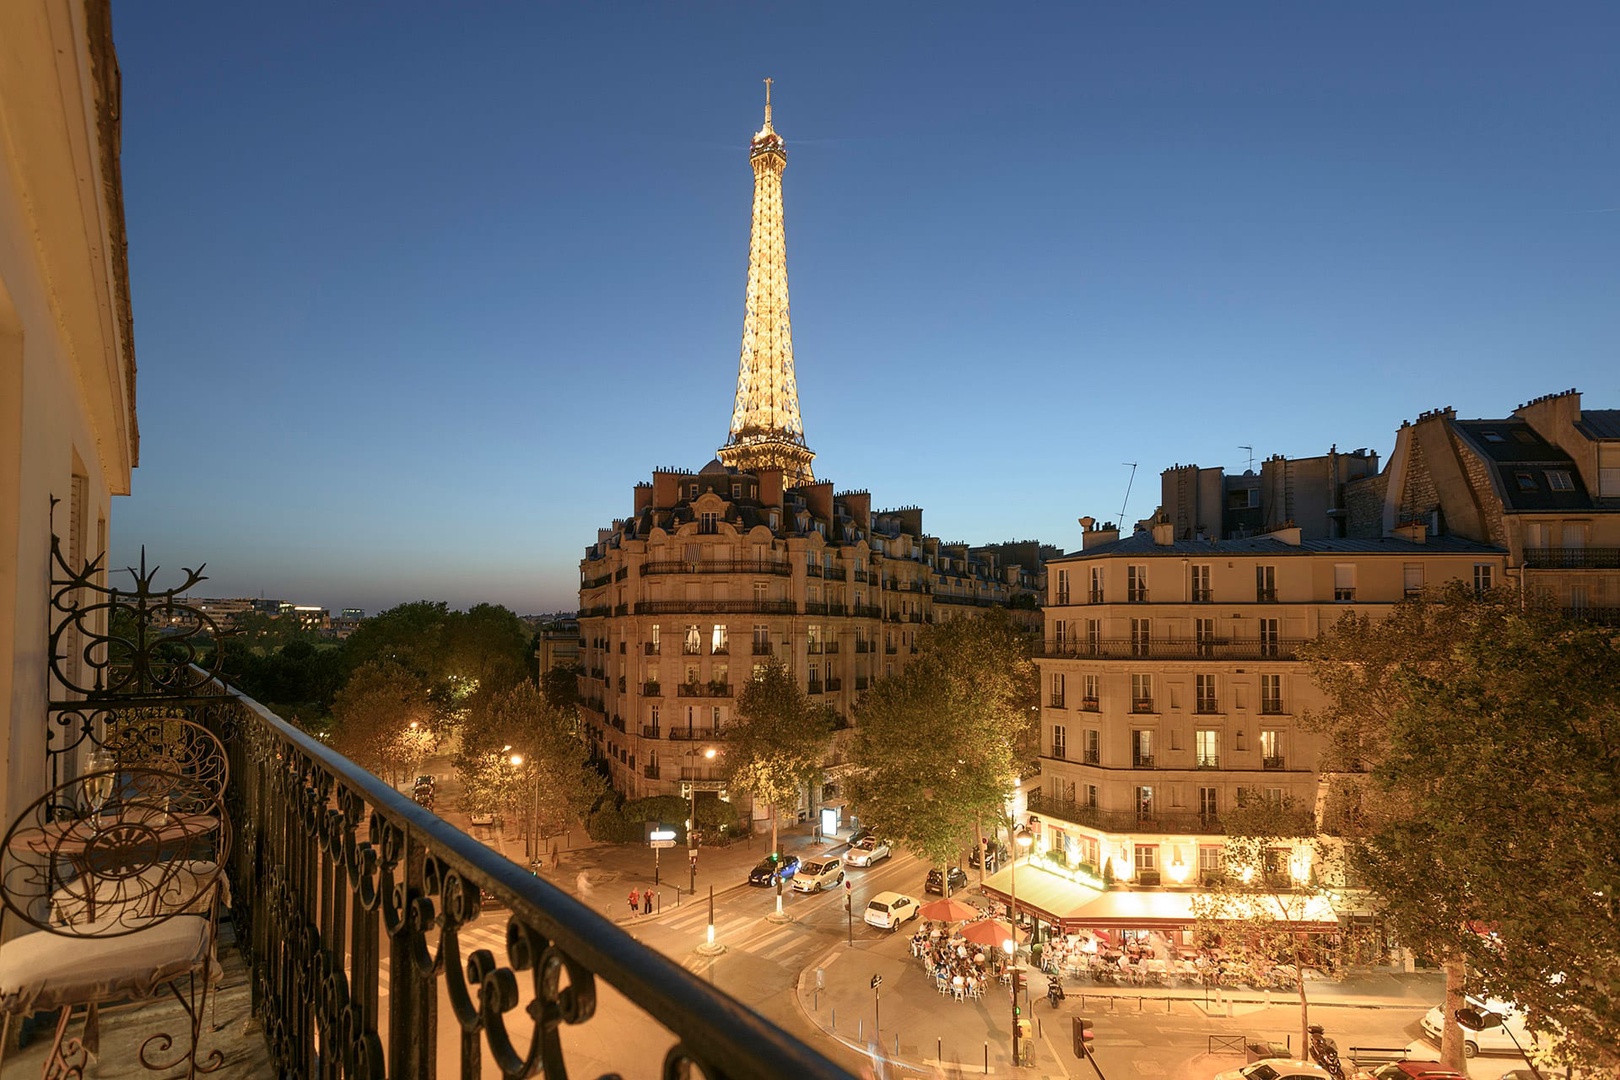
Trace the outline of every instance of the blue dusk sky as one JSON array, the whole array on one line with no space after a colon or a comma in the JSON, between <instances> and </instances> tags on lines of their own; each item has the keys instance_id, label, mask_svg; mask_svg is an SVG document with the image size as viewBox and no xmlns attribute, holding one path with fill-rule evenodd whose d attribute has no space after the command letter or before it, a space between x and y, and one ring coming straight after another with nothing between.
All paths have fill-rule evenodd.
<instances>
[{"instance_id":1,"label":"blue dusk sky","mask_svg":"<svg viewBox=\"0 0 1620 1080\"><path fill-rule=\"evenodd\" d=\"M1254 458L1369 447L1386 457L1401 421L1449 404L1463 416L1502 416L1530 397L1578 386L1589 407L1620 408L1620 5L1463 3L901 4L123 2L116 6L142 451L131 498L115 500L113 564L209 565L202 595L253 595L373 611L419 597L547 612L576 606L579 557L656 467L702 468L726 438L736 381L752 192L747 139L761 124L764 76L775 78L775 121L789 148L783 200L803 425L821 478L872 492L876 506L920 504L929 533L973 543L1032 538L1078 548L1080 515L1117 519L1136 462L1126 521L1154 510L1161 469L1186 461L1240 471Z\"/></svg>"}]
</instances>

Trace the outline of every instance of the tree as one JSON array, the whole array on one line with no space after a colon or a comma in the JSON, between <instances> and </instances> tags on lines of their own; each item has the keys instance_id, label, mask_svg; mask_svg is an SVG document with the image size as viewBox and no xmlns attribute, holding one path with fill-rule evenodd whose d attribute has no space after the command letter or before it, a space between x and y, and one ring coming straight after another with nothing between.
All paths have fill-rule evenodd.
<instances>
[{"instance_id":1,"label":"tree","mask_svg":"<svg viewBox=\"0 0 1620 1080\"><path fill-rule=\"evenodd\" d=\"M948 873L980 819L1002 820L1009 792L1038 756L1038 676L1031 658L1034 638L998 611L978 617L952 620L919 634L919 655L897 675L878 680L859 704L856 758L862 770L850 779L850 792L864 822Z\"/></svg>"},{"instance_id":2,"label":"tree","mask_svg":"<svg viewBox=\"0 0 1620 1080\"><path fill-rule=\"evenodd\" d=\"M1299 999L1301 1046L1310 1046L1306 971L1312 969L1336 976L1346 973L1347 963L1357 959L1357 935L1329 928L1334 917L1327 890L1342 883L1342 872L1333 872L1338 848L1311 842L1315 823L1289 799L1275 801L1249 795L1220 818L1226 835L1222 872L1194 896L1195 938L1202 947L1221 947L1252 969L1257 979L1283 980Z\"/></svg>"},{"instance_id":3,"label":"tree","mask_svg":"<svg viewBox=\"0 0 1620 1080\"><path fill-rule=\"evenodd\" d=\"M426 687L419 677L399 665L373 662L358 668L334 699L332 741L334 748L363 767L397 785L415 771L431 746L430 726L433 713Z\"/></svg>"},{"instance_id":4,"label":"tree","mask_svg":"<svg viewBox=\"0 0 1620 1080\"><path fill-rule=\"evenodd\" d=\"M737 699L735 722L727 729L724 757L728 785L769 806L771 818L771 852L778 852L778 810L796 810L802 789L818 775L831 742L833 723L828 711L812 702L801 688L792 672L780 660L772 659L757 667L754 675Z\"/></svg>"},{"instance_id":5,"label":"tree","mask_svg":"<svg viewBox=\"0 0 1620 1080\"><path fill-rule=\"evenodd\" d=\"M578 682L581 671L579 664L558 664L541 674L540 686L547 700L553 707L565 709L574 709L580 701Z\"/></svg>"},{"instance_id":6,"label":"tree","mask_svg":"<svg viewBox=\"0 0 1620 1080\"><path fill-rule=\"evenodd\" d=\"M464 809L474 812L498 812L521 819L533 855L541 826L570 824L582 817L606 788L602 777L590 765L588 747L578 733L574 711L553 706L533 683L523 682L481 698L471 710L453 764L464 783Z\"/></svg>"},{"instance_id":7,"label":"tree","mask_svg":"<svg viewBox=\"0 0 1620 1080\"><path fill-rule=\"evenodd\" d=\"M1481 991L1513 1000L1526 1009L1531 1028L1555 1034L1567 1051L1610 1068L1620 1067L1616 1036L1620 1025L1620 912L1620 820L1620 648L1614 630L1568 621L1551 611L1514 609L1504 597L1482 597L1459 585L1401 605L1381 624L1350 618L1310 651L1311 668L1328 695L1329 707L1308 720L1328 733L1342 768L1363 770L1341 775L1326 809L1347 840L1352 865L1405 942L1445 963L1448 983L1441 1057L1453 1068L1462 1065L1462 1034L1454 1019L1471 968Z\"/></svg>"}]
</instances>

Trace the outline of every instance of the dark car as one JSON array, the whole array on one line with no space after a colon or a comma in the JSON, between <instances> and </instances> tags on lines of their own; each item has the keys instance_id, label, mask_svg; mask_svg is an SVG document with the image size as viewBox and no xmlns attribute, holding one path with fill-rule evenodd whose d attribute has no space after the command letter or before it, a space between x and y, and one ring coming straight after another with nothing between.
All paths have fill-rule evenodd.
<instances>
[{"instance_id":1,"label":"dark car","mask_svg":"<svg viewBox=\"0 0 1620 1080\"><path fill-rule=\"evenodd\" d=\"M876 835L870 828L861 828L854 833L848 841L851 846L859 844L863 841Z\"/></svg>"},{"instance_id":2,"label":"dark car","mask_svg":"<svg viewBox=\"0 0 1620 1080\"><path fill-rule=\"evenodd\" d=\"M754 886L769 886L790 880L798 869L800 861L797 856L776 854L765 858L750 871L747 883Z\"/></svg>"},{"instance_id":3,"label":"dark car","mask_svg":"<svg viewBox=\"0 0 1620 1080\"><path fill-rule=\"evenodd\" d=\"M929 871L925 885L925 893L944 895L945 890L943 883L944 876L937 867ZM949 879L950 891L954 894L966 888L968 884L968 877L965 871L959 867L950 867L949 872Z\"/></svg>"},{"instance_id":4,"label":"dark car","mask_svg":"<svg viewBox=\"0 0 1620 1080\"><path fill-rule=\"evenodd\" d=\"M987 871L993 871L1003 862L1005 854L1005 848L994 840L987 840L984 845L989 857L984 864ZM970 851L969 861L971 866L977 869L980 865L980 850L977 846Z\"/></svg>"}]
</instances>

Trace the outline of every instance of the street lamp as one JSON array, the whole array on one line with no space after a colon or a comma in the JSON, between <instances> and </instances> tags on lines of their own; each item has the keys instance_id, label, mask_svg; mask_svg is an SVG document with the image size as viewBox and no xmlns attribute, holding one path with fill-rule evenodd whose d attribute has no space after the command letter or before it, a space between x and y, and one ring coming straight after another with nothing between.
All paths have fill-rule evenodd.
<instances>
[{"instance_id":1,"label":"street lamp","mask_svg":"<svg viewBox=\"0 0 1620 1080\"><path fill-rule=\"evenodd\" d=\"M1016 901L1016 866L1021 850L1027 852L1033 842L1033 837L1027 827L1019 826L1012 833L1013 840L1010 878L1010 921L1011 937L1002 945L1012 962L1016 965L1017 951L1016 936L1018 932ZM1019 1021L1020 1011L1018 1001L1019 979L1015 971L1012 981L1012 1053L1014 1067L1019 1064Z\"/></svg>"}]
</instances>

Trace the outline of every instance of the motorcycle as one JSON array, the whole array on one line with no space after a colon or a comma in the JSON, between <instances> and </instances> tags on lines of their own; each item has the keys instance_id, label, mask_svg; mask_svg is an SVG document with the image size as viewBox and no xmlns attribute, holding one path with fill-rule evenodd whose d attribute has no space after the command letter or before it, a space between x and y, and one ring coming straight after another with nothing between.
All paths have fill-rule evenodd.
<instances>
[{"instance_id":1,"label":"motorcycle","mask_svg":"<svg viewBox=\"0 0 1620 1080\"><path fill-rule=\"evenodd\" d=\"M1054 1009L1059 1008L1066 995L1058 979L1054 977L1049 980L1047 991L1047 1000Z\"/></svg>"},{"instance_id":2,"label":"motorcycle","mask_svg":"<svg viewBox=\"0 0 1620 1080\"><path fill-rule=\"evenodd\" d=\"M1345 1080L1345 1075L1334 1040L1326 1036L1322 1025L1313 1024L1308 1027L1310 1038L1309 1054L1321 1067L1339 1080Z\"/></svg>"}]
</instances>

